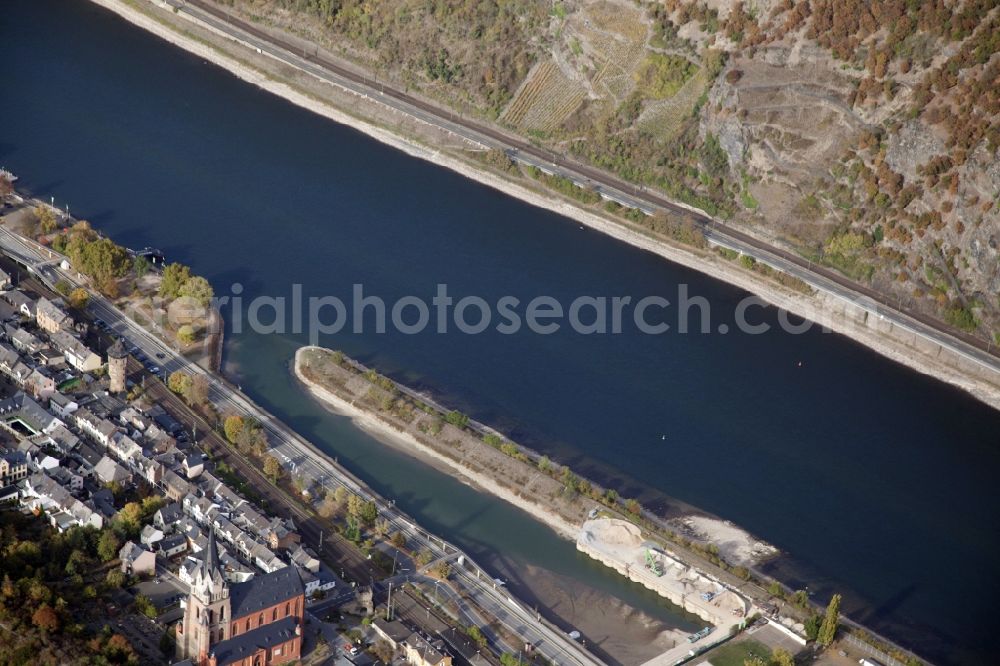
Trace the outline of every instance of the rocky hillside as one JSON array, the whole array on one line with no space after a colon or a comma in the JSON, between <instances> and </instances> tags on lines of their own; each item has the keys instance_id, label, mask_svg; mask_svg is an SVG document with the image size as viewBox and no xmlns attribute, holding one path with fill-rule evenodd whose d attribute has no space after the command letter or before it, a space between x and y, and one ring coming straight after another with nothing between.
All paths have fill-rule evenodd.
<instances>
[{"instance_id":1,"label":"rocky hillside","mask_svg":"<svg viewBox=\"0 0 1000 666\"><path fill-rule=\"evenodd\" d=\"M621 0L460 0L451 3L414 0L227 0L240 13L315 41L390 80L469 113L477 113L559 151L569 153L731 221L897 297L901 304L933 313L957 327L1000 343L1000 22L1000 0L671 0L656 2Z\"/></svg>"}]
</instances>

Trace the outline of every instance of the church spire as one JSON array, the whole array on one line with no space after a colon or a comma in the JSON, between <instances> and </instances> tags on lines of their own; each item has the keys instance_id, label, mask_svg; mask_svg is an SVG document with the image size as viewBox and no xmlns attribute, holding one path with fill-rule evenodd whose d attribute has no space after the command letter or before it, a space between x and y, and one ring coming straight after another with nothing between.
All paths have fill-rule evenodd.
<instances>
[{"instance_id":1,"label":"church spire","mask_svg":"<svg viewBox=\"0 0 1000 666\"><path fill-rule=\"evenodd\" d=\"M207 552L205 560L205 567L210 575L220 568L214 530L209 530L209 536Z\"/></svg>"},{"instance_id":2,"label":"church spire","mask_svg":"<svg viewBox=\"0 0 1000 666\"><path fill-rule=\"evenodd\" d=\"M191 591L200 595L202 599L207 601L228 596L228 589L219 560L215 534L210 529L207 547L201 564L197 571Z\"/></svg>"}]
</instances>

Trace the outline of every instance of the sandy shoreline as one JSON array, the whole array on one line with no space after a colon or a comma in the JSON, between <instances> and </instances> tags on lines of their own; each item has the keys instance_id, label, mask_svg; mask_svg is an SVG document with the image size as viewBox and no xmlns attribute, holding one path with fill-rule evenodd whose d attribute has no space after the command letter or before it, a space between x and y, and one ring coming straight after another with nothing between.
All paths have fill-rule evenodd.
<instances>
[{"instance_id":1,"label":"sandy shoreline","mask_svg":"<svg viewBox=\"0 0 1000 666\"><path fill-rule=\"evenodd\" d=\"M399 420L399 415L377 408L378 398L370 398L373 384L357 370L352 372L333 362L316 365L317 358L334 353L324 347L304 346L296 351L292 370L297 381L326 408L352 419L353 423L377 439L462 480L479 491L489 493L523 510L568 540L576 541L592 509L603 513L607 507L591 497L582 495L569 503L559 497L564 487L550 475L538 474L531 459L519 460L501 452L481 440L479 436L454 429L449 433L436 434L430 443L420 439L428 435L420 427L419 421ZM731 566L753 567L779 554L778 549L728 521L691 507L691 511L662 522L660 528L666 532L673 532L702 545L715 544L722 558ZM439 448L432 442L445 437L450 447ZM440 416L448 412L447 408L436 406Z\"/></svg>"},{"instance_id":2,"label":"sandy shoreline","mask_svg":"<svg viewBox=\"0 0 1000 666\"><path fill-rule=\"evenodd\" d=\"M571 540L576 540L578 527L545 510L536 503L528 501L498 484L487 475L471 470L422 443L408 433L400 431L376 416L306 378L299 370L300 360L306 352L323 348L306 346L296 350L293 368L296 377L312 395L336 413L349 417L356 425L381 441L429 460L434 464L452 472L460 479L483 491L488 492L519 508L549 527L562 537Z\"/></svg>"},{"instance_id":3,"label":"sandy shoreline","mask_svg":"<svg viewBox=\"0 0 1000 666\"><path fill-rule=\"evenodd\" d=\"M455 171L466 177L531 204L560 214L616 239L749 291L770 304L822 325L870 348L882 355L921 373L928 374L962 389L996 409L1000 409L1000 385L970 375L954 365L897 340L856 321L855 315L835 311L849 306L845 301L834 302L796 292L736 266L712 253L698 253L651 238L555 196L547 197L524 186L475 167L464 161L429 148L344 112L327 103L315 99L193 38L164 25L141 11L118 0L90 0L165 40L227 70L242 80L275 94L303 108L360 131L407 154ZM211 27L202 25L206 29L215 32Z\"/></svg>"}]
</instances>

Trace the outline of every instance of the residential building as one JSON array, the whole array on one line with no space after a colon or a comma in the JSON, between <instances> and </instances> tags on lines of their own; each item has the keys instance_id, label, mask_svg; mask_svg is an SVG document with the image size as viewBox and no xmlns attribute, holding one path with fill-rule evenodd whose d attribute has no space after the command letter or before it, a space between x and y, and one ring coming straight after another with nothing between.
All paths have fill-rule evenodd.
<instances>
[{"instance_id":1,"label":"residential building","mask_svg":"<svg viewBox=\"0 0 1000 666\"><path fill-rule=\"evenodd\" d=\"M119 551L119 557L121 564L121 571L126 574L133 575L150 575L155 573L156 567L156 562L154 553L145 549L129 540Z\"/></svg>"},{"instance_id":2,"label":"residential building","mask_svg":"<svg viewBox=\"0 0 1000 666\"><path fill-rule=\"evenodd\" d=\"M152 547L164 538L164 532L153 525L145 525L140 534L140 542L145 546Z\"/></svg>"},{"instance_id":3,"label":"residential building","mask_svg":"<svg viewBox=\"0 0 1000 666\"><path fill-rule=\"evenodd\" d=\"M72 398L63 394L58 392L50 395L49 410L61 418L67 419L79 408L79 404Z\"/></svg>"},{"instance_id":4,"label":"residential building","mask_svg":"<svg viewBox=\"0 0 1000 666\"><path fill-rule=\"evenodd\" d=\"M18 326L6 325L5 328L7 335L15 349L23 354L35 354L46 346L42 340L27 330Z\"/></svg>"},{"instance_id":5,"label":"residential building","mask_svg":"<svg viewBox=\"0 0 1000 666\"><path fill-rule=\"evenodd\" d=\"M94 469L95 476L103 483L117 483L122 484L128 482L131 478L129 472L123 468L108 456L103 456Z\"/></svg>"},{"instance_id":6,"label":"residential building","mask_svg":"<svg viewBox=\"0 0 1000 666\"><path fill-rule=\"evenodd\" d=\"M54 346L62 352L67 364L82 372L92 372L102 367L102 359L82 342L65 330L58 330L50 334L50 339Z\"/></svg>"},{"instance_id":7,"label":"residential building","mask_svg":"<svg viewBox=\"0 0 1000 666\"><path fill-rule=\"evenodd\" d=\"M445 650L443 641L439 639L432 641L416 633L414 633L403 642L402 647L408 663L414 666L452 666L452 658Z\"/></svg>"},{"instance_id":8,"label":"residential building","mask_svg":"<svg viewBox=\"0 0 1000 666\"><path fill-rule=\"evenodd\" d=\"M180 504L175 501L161 508L153 515L153 524L158 528L164 531L165 533L174 531L175 524L182 518L183 514L182 508Z\"/></svg>"},{"instance_id":9,"label":"residential building","mask_svg":"<svg viewBox=\"0 0 1000 666\"><path fill-rule=\"evenodd\" d=\"M42 296L36 303L36 313L35 315L37 324L40 329L49 333L54 333L58 331L66 331L71 329L73 325L73 318L58 304Z\"/></svg>"},{"instance_id":10,"label":"residential building","mask_svg":"<svg viewBox=\"0 0 1000 666\"><path fill-rule=\"evenodd\" d=\"M12 433L18 437L34 436L40 433L47 433L64 424L47 410L25 393L19 392L8 398L0 400L0 427Z\"/></svg>"},{"instance_id":11,"label":"residential building","mask_svg":"<svg viewBox=\"0 0 1000 666\"><path fill-rule=\"evenodd\" d=\"M184 552L188 549L188 542L186 537L181 534L172 534L165 537L157 543L160 552L164 557L169 558Z\"/></svg>"},{"instance_id":12,"label":"residential building","mask_svg":"<svg viewBox=\"0 0 1000 666\"><path fill-rule=\"evenodd\" d=\"M35 299L33 299L23 292L18 289L12 289L7 291L3 292L2 298L12 306L15 311L27 317L35 318L36 304Z\"/></svg>"},{"instance_id":13,"label":"residential building","mask_svg":"<svg viewBox=\"0 0 1000 666\"><path fill-rule=\"evenodd\" d=\"M0 452L0 488L18 483L28 476L28 458L23 452L15 450L13 451L4 451Z\"/></svg>"}]
</instances>

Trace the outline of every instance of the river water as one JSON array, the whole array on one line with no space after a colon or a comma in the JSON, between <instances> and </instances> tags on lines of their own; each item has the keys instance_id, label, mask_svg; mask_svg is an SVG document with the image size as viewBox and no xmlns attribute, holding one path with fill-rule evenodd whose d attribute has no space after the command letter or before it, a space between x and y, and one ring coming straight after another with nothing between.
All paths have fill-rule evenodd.
<instances>
[{"instance_id":1,"label":"river water","mask_svg":"<svg viewBox=\"0 0 1000 666\"><path fill-rule=\"evenodd\" d=\"M769 568L822 601L839 590L849 614L937 661L973 663L987 658L999 584L995 568L1000 507L995 478L1000 465L1000 415L947 385L905 369L833 333L720 334L645 334L628 327L618 335L500 333L491 328L480 335L345 332L319 340L443 401L651 506L670 508L672 497L729 519L788 552ZM454 297L552 296L566 304L579 296L676 296L680 284L711 302L713 320L729 324L742 292L415 159L271 96L83 2L17 1L4 3L0 34L5 66L0 133L0 164L14 171L34 193L64 202L118 242L134 247L155 246L207 276L223 295L239 282L243 298L290 295L292 284L302 284L304 296L333 294L349 302L353 283L388 300L415 294L429 299L443 282ZM591 563L526 515L380 444L308 399L289 374L289 361L306 334L229 334L225 355L226 370L249 394L327 450L420 521L517 579L519 571L542 571L612 596L657 618L691 628L692 619ZM755 312L755 320L775 324L775 312Z\"/></svg>"}]
</instances>

